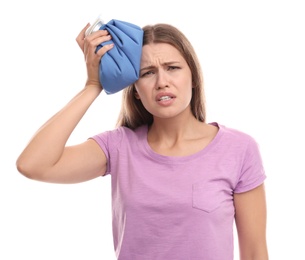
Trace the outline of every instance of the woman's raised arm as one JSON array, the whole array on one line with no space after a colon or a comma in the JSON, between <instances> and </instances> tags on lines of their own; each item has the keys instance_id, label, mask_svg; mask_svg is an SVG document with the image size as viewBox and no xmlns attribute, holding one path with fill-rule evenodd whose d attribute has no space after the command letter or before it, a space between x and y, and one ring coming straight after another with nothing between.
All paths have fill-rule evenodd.
<instances>
[{"instance_id":1,"label":"woman's raised arm","mask_svg":"<svg viewBox=\"0 0 305 260\"><path fill-rule=\"evenodd\" d=\"M18 171L27 177L33 179L47 182L64 183L74 183L88 180L104 174L106 169L106 158L104 153L94 141L90 139L81 144L73 146L66 146L67 140L89 107L102 91L102 87L99 82L98 72L100 59L106 52L112 48L112 45L106 45L95 52L97 46L101 43L110 39L110 36L107 31L100 30L85 38L85 32L89 25L89 23L80 33L76 39L77 42L84 54L87 70L87 81L84 88L66 105L43 125L38 130L27 145L18 158L16 163Z\"/></svg>"}]
</instances>

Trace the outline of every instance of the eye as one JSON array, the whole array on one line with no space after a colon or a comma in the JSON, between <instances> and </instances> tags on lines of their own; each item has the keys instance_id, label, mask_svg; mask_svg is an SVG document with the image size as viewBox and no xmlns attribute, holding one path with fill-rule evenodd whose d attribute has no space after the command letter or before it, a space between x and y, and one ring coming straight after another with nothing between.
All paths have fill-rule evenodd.
<instances>
[{"instance_id":1,"label":"eye","mask_svg":"<svg viewBox=\"0 0 305 260\"><path fill-rule=\"evenodd\" d=\"M151 70L149 71L144 72L141 76L142 77L148 76L154 74L154 71Z\"/></svg>"},{"instance_id":2,"label":"eye","mask_svg":"<svg viewBox=\"0 0 305 260\"><path fill-rule=\"evenodd\" d=\"M169 65L168 70L173 70L180 69L180 67L176 66L170 66Z\"/></svg>"}]
</instances>

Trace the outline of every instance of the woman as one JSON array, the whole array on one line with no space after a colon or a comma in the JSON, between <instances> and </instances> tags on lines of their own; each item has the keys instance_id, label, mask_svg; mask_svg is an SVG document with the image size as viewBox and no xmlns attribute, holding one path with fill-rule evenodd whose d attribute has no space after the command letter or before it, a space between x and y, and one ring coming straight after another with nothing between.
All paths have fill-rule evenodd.
<instances>
[{"instance_id":1,"label":"woman","mask_svg":"<svg viewBox=\"0 0 305 260\"><path fill-rule=\"evenodd\" d=\"M239 240L240 260L268 260L266 240L266 205L264 187L265 174L257 145L254 139L246 134L216 123L206 123L201 69L195 53L191 45L184 35L174 27L164 24L143 27L144 35L141 62L140 77L134 84L123 90L123 102L117 128L92 137L83 143L73 146L65 146L68 138L89 107L101 92L98 73L100 58L114 46L106 45L95 52L97 46L111 38L107 31L100 30L86 37L85 32L89 25L82 30L76 40L84 54L87 66L87 81L83 90L39 129L17 160L17 169L27 177L41 181L59 183L78 183L109 174L112 179L112 204L114 244L117 258L125 260L164 259L185 260L189 259L212 260L233 260L233 224L235 219Z\"/></svg>"}]
</instances>

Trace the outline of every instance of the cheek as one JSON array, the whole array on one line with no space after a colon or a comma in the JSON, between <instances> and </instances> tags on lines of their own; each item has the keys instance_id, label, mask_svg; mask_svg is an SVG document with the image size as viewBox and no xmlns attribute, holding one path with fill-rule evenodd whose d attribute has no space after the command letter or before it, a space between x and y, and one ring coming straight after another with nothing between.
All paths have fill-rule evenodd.
<instances>
[{"instance_id":1,"label":"cheek","mask_svg":"<svg viewBox=\"0 0 305 260\"><path fill-rule=\"evenodd\" d=\"M133 85L135 85L135 89L138 94L139 99L144 100L142 99L147 99L149 95L150 91L150 87L149 84L145 83L141 80L139 80Z\"/></svg>"},{"instance_id":2,"label":"cheek","mask_svg":"<svg viewBox=\"0 0 305 260\"><path fill-rule=\"evenodd\" d=\"M193 85L193 83L191 79L183 79L185 80L180 82L183 82L182 86L185 86L185 91L188 93L192 93Z\"/></svg>"},{"instance_id":3,"label":"cheek","mask_svg":"<svg viewBox=\"0 0 305 260\"><path fill-rule=\"evenodd\" d=\"M180 86L184 88L188 91L189 91L189 88L193 88L193 85L192 74L190 70L185 70L184 72L173 78L174 81L177 86Z\"/></svg>"},{"instance_id":4,"label":"cheek","mask_svg":"<svg viewBox=\"0 0 305 260\"><path fill-rule=\"evenodd\" d=\"M150 91L148 86L144 86L143 84L135 84L135 89L137 92L136 98L141 101L142 105L144 106L147 111L150 111L150 108L153 102L152 97L151 91Z\"/></svg>"}]
</instances>

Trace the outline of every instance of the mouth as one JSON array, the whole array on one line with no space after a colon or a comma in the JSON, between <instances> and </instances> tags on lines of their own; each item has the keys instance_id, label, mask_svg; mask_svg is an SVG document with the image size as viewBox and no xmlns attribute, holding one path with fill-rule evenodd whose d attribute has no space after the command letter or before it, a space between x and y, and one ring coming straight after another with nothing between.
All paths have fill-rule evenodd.
<instances>
[{"instance_id":1,"label":"mouth","mask_svg":"<svg viewBox=\"0 0 305 260\"><path fill-rule=\"evenodd\" d=\"M167 101L175 98L175 96L173 94L169 93L159 93L156 97L156 101Z\"/></svg>"},{"instance_id":2,"label":"mouth","mask_svg":"<svg viewBox=\"0 0 305 260\"><path fill-rule=\"evenodd\" d=\"M163 96L159 98L158 101L164 101L172 99L174 97L168 96Z\"/></svg>"}]
</instances>

